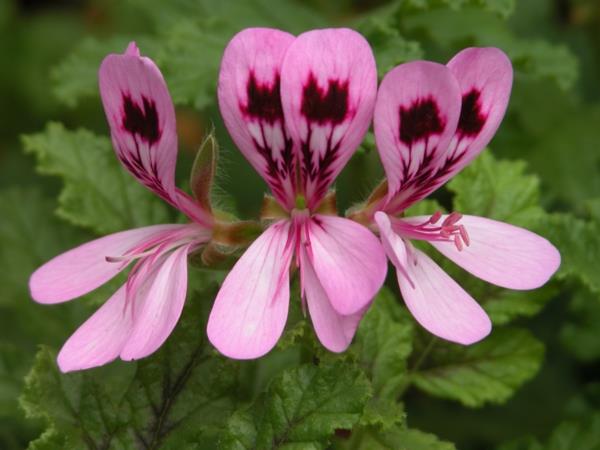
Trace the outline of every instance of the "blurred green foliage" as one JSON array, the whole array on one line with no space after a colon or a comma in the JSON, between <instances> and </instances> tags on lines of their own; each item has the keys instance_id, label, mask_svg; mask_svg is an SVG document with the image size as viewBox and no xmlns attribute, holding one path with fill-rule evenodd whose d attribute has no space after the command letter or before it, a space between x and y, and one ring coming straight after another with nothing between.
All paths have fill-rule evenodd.
<instances>
[{"instance_id":1,"label":"blurred green foliage","mask_svg":"<svg viewBox=\"0 0 600 450\"><path fill-rule=\"evenodd\" d=\"M600 277L600 82L600 7L595 0L296 0L171 0L0 0L0 47L4 60L0 76L0 259L0 449L156 448L311 448L440 450L590 450L600 448L600 332ZM177 106L180 145L178 177L184 187L193 158L206 130L214 125L222 148L216 203L245 218L255 217L266 186L235 149L225 131L214 98L221 51L233 34L246 26L273 26L295 33L324 26L348 26L361 30L374 48L380 76L399 63L421 58L444 62L462 47L493 45L509 53L515 68L515 83L507 116L489 149L439 193L414 208L429 214L440 208L491 217L533 229L549 238L560 249L564 262L555 280L535 292L514 292L487 285L432 254L487 310L497 328L486 341L467 349L432 338L417 326L402 305L393 274L363 321L352 348L343 355L331 355L320 348L300 311L296 286L286 334L272 355L255 362L229 362L205 345L204 322L216 288L202 271L191 272L189 303L175 333L157 354L136 363L115 362L107 367L64 376L58 373L53 357L63 341L111 292L113 284L71 303L49 307L33 304L27 290L28 274L49 258L97 234L178 218L123 171L113 155L97 88L97 67L106 53L121 52L131 39L160 65ZM366 141L337 182L340 211L363 199L383 176L371 136Z\"/></svg>"}]
</instances>

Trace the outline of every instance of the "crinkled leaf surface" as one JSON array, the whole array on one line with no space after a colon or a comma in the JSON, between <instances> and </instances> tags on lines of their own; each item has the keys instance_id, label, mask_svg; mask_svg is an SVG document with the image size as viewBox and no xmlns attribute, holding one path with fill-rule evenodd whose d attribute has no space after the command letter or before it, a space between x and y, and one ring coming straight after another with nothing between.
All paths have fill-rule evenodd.
<instances>
[{"instance_id":1,"label":"crinkled leaf surface","mask_svg":"<svg viewBox=\"0 0 600 450\"><path fill-rule=\"evenodd\" d=\"M490 218L526 228L538 232L551 240L556 245L560 245L546 232L548 215L540 205L540 181L536 176L527 173L527 165L522 161L499 160L486 150L447 184L447 188L453 193L453 209L461 213ZM462 270L446 259L438 257L444 268L475 298L482 304L495 325L508 323L520 317L531 317L538 313L548 301L557 295L557 287L551 284L532 291L516 291L500 288L480 280Z\"/></svg>"},{"instance_id":2,"label":"crinkled leaf surface","mask_svg":"<svg viewBox=\"0 0 600 450\"><path fill-rule=\"evenodd\" d=\"M101 368L63 375L58 372L55 362L55 352L47 347L40 349L33 368L27 377L21 403L28 417L45 419L49 428L30 448L49 448L57 442L63 442L65 449L99 448L130 449L136 448L151 449L159 448L180 449L202 440L201 435L215 422L224 421L232 409L232 392L237 371L235 363L215 355L206 342L203 326L205 313L200 314L202 303L208 303L215 290L210 289L189 299L182 319L173 334L157 353L136 363L117 362Z\"/></svg>"},{"instance_id":3,"label":"crinkled leaf surface","mask_svg":"<svg viewBox=\"0 0 600 450\"><path fill-rule=\"evenodd\" d=\"M370 392L370 386L365 376L360 369L350 364L340 362L326 365L304 365L284 372L274 379L264 394L248 407L237 411L229 421L221 441L221 449L325 449L329 440L337 429L350 430L359 420Z\"/></svg>"},{"instance_id":4,"label":"crinkled leaf surface","mask_svg":"<svg viewBox=\"0 0 600 450\"><path fill-rule=\"evenodd\" d=\"M435 346L426 362L412 374L412 382L420 389L432 395L455 400L468 407L477 407L489 403L504 403L524 383L533 377L539 370L544 354L544 346L529 331L516 328L499 328L480 343L467 347L440 342Z\"/></svg>"},{"instance_id":5,"label":"crinkled leaf surface","mask_svg":"<svg viewBox=\"0 0 600 450\"><path fill-rule=\"evenodd\" d=\"M394 399L407 384L406 363L412 349L413 327L413 321L399 301L388 289L383 288L376 297L373 305L361 323L356 338L355 349L359 352L361 364L372 382L375 395L385 399Z\"/></svg>"}]
</instances>

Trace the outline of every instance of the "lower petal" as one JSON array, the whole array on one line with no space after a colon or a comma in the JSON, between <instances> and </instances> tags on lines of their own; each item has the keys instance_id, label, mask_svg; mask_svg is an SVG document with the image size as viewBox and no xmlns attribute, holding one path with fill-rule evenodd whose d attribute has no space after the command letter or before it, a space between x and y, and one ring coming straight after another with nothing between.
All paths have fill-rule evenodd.
<instances>
[{"instance_id":1,"label":"lower petal","mask_svg":"<svg viewBox=\"0 0 600 450\"><path fill-rule=\"evenodd\" d=\"M184 306L187 289L187 256L189 249L189 244L179 248L166 257L159 268L151 273L149 279L145 280L140 288L143 292L133 293L134 321L132 331L120 355L123 360L133 360L145 357L156 351L165 341L171 333L178 321Z\"/></svg>"},{"instance_id":2,"label":"lower petal","mask_svg":"<svg viewBox=\"0 0 600 450\"><path fill-rule=\"evenodd\" d=\"M216 298L208 321L207 332L209 340L223 355L237 359L253 359L264 355L274 347L283 331L287 317L289 302L289 270L294 246L289 245L290 224L286 221L281 221L270 226L246 251L238 261L225 279Z\"/></svg>"},{"instance_id":3,"label":"lower petal","mask_svg":"<svg viewBox=\"0 0 600 450\"><path fill-rule=\"evenodd\" d=\"M417 321L426 329L433 334L444 339L466 345L474 343L482 339L490 333L491 329L490 319L478 303L433 261L424 253L412 247L406 268L406 272L412 281L414 286L398 272L398 281L402 295L408 308Z\"/></svg>"},{"instance_id":4,"label":"lower petal","mask_svg":"<svg viewBox=\"0 0 600 450\"><path fill-rule=\"evenodd\" d=\"M94 240L64 253L54 258L36 270L30 278L29 285L32 298L37 302L50 304L67 301L83 295L95 289L110 280L126 267L127 263L119 262L107 262L105 257L118 257L147 240L152 239L162 233L169 233L185 227L187 225L155 225L116 233Z\"/></svg>"},{"instance_id":5,"label":"lower petal","mask_svg":"<svg viewBox=\"0 0 600 450\"><path fill-rule=\"evenodd\" d=\"M456 247L452 242L430 242L435 248L458 265L481 279L505 288L524 290L537 288L545 284L558 268L561 260L558 250L546 239L525 229L504 223L484 218L473 216L463 216L459 223L465 226L471 243L460 251Z\"/></svg>"},{"instance_id":6,"label":"lower petal","mask_svg":"<svg viewBox=\"0 0 600 450\"><path fill-rule=\"evenodd\" d=\"M352 341L359 323L367 309L368 305L364 309L357 313L346 316L340 314L336 312L314 271L312 266L306 255L302 255L301 263L303 291L305 293L309 312L316 334L319 340L324 347L333 352L341 352L345 351Z\"/></svg>"},{"instance_id":7,"label":"lower petal","mask_svg":"<svg viewBox=\"0 0 600 450\"><path fill-rule=\"evenodd\" d=\"M384 282L387 271L386 257L380 243L376 237L369 229L349 219L320 215L316 215L310 220L308 236L310 248L308 254L317 276L334 309L341 315L351 315L362 310L369 304Z\"/></svg>"},{"instance_id":8,"label":"lower petal","mask_svg":"<svg viewBox=\"0 0 600 450\"><path fill-rule=\"evenodd\" d=\"M132 324L131 310L126 309L126 286L124 285L82 325L75 332L62 347L57 359L59 368L63 372L67 372L86 369L103 365L117 358L130 335Z\"/></svg>"}]
</instances>

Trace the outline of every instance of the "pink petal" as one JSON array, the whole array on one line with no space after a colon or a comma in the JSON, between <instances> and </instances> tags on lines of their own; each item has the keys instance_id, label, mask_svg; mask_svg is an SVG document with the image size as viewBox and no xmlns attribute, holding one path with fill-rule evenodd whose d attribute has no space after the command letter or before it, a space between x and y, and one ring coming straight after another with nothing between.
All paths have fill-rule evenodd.
<instances>
[{"instance_id":1,"label":"pink petal","mask_svg":"<svg viewBox=\"0 0 600 450\"><path fill-rule=\"evenodd\" d=\"M375 61L369 45L361 35L351 29L325 29L311 31L301 34L291 45L286 55L282 69L281 86L281 96L286 123L294 140L298 146L298 156L301 169L302 185L301 190L308 200L309 209L316 207L325 194L327 189L358 147L370 125L376 93L377 81Z\"/></svg>"},{"instance_id":2,"label":"pink petal","mask_svg":"<svg viewBox=\"0 0 600 450\"><path fill-rule=\"evenodd\" d=\"M110 126L113 144L119 159L127 170L143 184L174 206L178 206L174 181L177 152L177 139L174 107L165 82L159 69L151 59L140 56L133 42L124 54L111 54L104 59L99 70L99 86L105 113Z\"/></svg>"},{"instance_id":3,"label":"pink petal","mask_svg":"<svg viewBox=\"0 0 600 450\"><path fill-rule=\"evenodd\" d=\"M398 271L398 276L402 275L404 277L412 284L405 269L408 263L408 256L406 244L402 238L393 231L390 219L388 215L380 211L377 211L374 216L375 221L378 227L381 238L381 242L384 250L387 256Z\"/></svg>"},{"instance_id":4,"label":"pink petal","mask_svg":"<svg viewBox=\"0 0 600 450\"><path fill-rule=\"evenodd\" d=\"M333 352L341 352L345 351L352 341L358 326L368 306L357 313L347 316L342 315L336 312L314 271L309 259L304 252L300 262L302 273L302 289L306 297L309 313L316 333L319 340L324 347Z\"/></svg>"},{"instance_id":5,"label":"pink petal","mask_svg":"<svg viewBox=\"0 0 600 450\"><path fill-rule=\"evenodd\" d=\"M266 180L277 199L286 207L292 208L295 200L295 160L293 144L284 122L280 94L281 67L285 53L294 39L292 35L275 29L259 28L250 28L240 32L231 40L224 52L219 76L218 93L219 106L226 126L236 145L261 176Z\"/></svg>"},{"instance_id":6,"label":"pink petal","mask_svg":"<svg viewBox=\"0 0 600 450\"><path fill-rule=\"evenodd\" d=\"M491 332L491 321L479 304L432 260L424 253L416 249L412 249L413 258L406 267L407 274L414 283L414 287L403 277L399 274L398 281L401 292L407 306L417 321L426 329L433 334L444 339L466 345L474 343L482 339Z\"/></svg>"},{"instance_id":7,"label":"pink petal","mask_svg":"<svg viewBox=\"0 0 600 450\"><path fill-rule=\"evenodd\" d=\"M490 141L498 128L504 116L508 103L512 86L513 72L510 60L499 48L468 48L455 55L447 66L459 82L462 98L462 108L457 130L448 154L451 160L450 166L451 170L438 181L440 185L459 171L481 152Z\"/></svg>"},{"instance_id":8,"label":"pink petal","mask_svg":"<svg viewBox=\"0 0 600 450\"><path fill-rule=\"evenodd\" d=\"M90 292L105 283L116 275L128 265L124 262L107 262L106 257L118 257L144 243L163 235L167 236L186 227L186 225L159 225L141 228L120 232L91 241L54 258L36 270L28 281L32 298L39 303L58 303L70 300Z\"/></svg>"},{"instance_id":9,"label":"pink petal","mask_svg":"<svg viewBox=\"0 0 600 450\"><path fill-rule=\"evenodd\" d=\"M464 215L458 224L465 225L469 238L470 244L459 251L452 242L430 242L434 247L447 257L463 268L481 279L500 286L512 289L533 289L544 285L558 268L561 260L558 250L546 239L525 229L489 219L473 216Z\"/></svg>"},{"instance_id":10,"label":"pink petal","mask_svg":"<svg viewBox=\"0 0 600 450\"><path fill-rule=\"evenodd\" d=\"M389 218L381 213L377 213L376 217L384 247L390 258L396 267L399 286L407 307L418 322L426 329L433 334L447 340L467 345L483 339L491 330L491 323L487 315L477 302L424 253L403 242L391 229ZM405 245L405 249L400 249L400 245Z\"/></svg>"},{"instance_id":11,"label":"pink petal","mask_svg":"<svg viewBox=\"0 0 600 450\"><path fill-rule=\"evenodd\" d=\"M58 356L58 366L62 372L67 372L86 369L103 365L117 358L130 334L132 325L132 317L130 311L126 309L126 286L122 286L119 290L94 313L67 341L63 346Z\"/></svg>"},{"instance_id":12,"label":"pink petal","mask_svg":"<svg viewBox=\"0 0 600 450\"><path fill-rule=\"evenodd\" d=\"M390 212L401 211L411 204L429 194L445 163L448 147L456 129L460 113L461 98L458 83L448 68L440 64L424 61L415 61L398 66L386 74L379 88L374 116L374 129L376 141L388 181L388 205L385 209Z\"/></svg>"},{"instance_id":13,"label":"pink petal","mask_svg":"<svg viewBox=\"0 0 600 450\"><path fill-rule=\"evenodd\" d=\"M316 215L308 222L308 255L323 289L337 313L344 315L349 315L359 312L367 306L378 291L385 280L387 269L385 254L375 235L365 227L348 219L330 216Z\"/></svg>"},{"instance_id":14,"label":"pink petal","mask_svg":"<svg viewBox=\"0 0 600 450\"><path fill-rule=\"evenodd\" d=\"M171 333L178 321L184 305L187 291L187 256L190 246L186 245L175 250L162 261L155 263L161 266L152 273L140 288L141 292L133 293L133 328L126 344L119 355L124 360L131 360L143 358L155 352L165 341Z\"/></svg>"},{"instance_id":15,"label":"pink petal","mask_svg":"<svg viewBox=\"0 0 600 450\"><path fill-rule=\"evenodd\" d=\"M209 340L223 355L237 359L251 359L260 357L272 349L283 332L288 312L289 298L289 269L294 246L289 244L290 234L290 225L288 221L281 221L270 226L245 252L227 276L216 298L208 321L207 332Z\"/></svg>"}]
</instances>

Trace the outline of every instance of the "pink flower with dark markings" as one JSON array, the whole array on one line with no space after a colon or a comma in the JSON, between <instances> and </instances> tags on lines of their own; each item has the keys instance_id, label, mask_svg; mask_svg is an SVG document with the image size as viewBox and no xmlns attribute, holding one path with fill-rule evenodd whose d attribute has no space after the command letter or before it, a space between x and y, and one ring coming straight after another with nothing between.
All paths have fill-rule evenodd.
<instances>
[{"instance_id":1,"label":"pink flower with dark markings","mask_svg":"<svg viewBox=\"0 0 600 450\"><path fill-rule=\"evenodd\" d=\"M185 301L187 286L187 255L211 239L213 220L211 212L176 187L174 181L177 152L177 139L174 107L161 73L152 60L141 56L135 44L131 43L123 55L111 54L104 59L99 72L100 90L117 157L134 177L170 204L185 213L193 221L188 224L157 225L120 232L92 241L58 256L35 271L30 279L31 296L39 303L52 304L71 300L90 292L111 279L137 259L125 284L69 338L58 355L58 365L63 372L100 366L118 357L124 360L133 360L145 357L159 348L169 335L178 321Z\"/></svg>"},{"instance_id":2,"label":"pink flower with dark markings","mask_svg":"<svg viewBox=\"0 0 600 450\"><path fill-rule=\"evenodd\" d=\"M387 175L387 196L383 188L375 193L362 214L377 223L386 253L396 268L399 286L407 306L419 323L430 332L442 338L463 344L471 344L485 337L491 331L491 321L477 302L424 253L414 247L410 240L427 241L452 261L483 280L507 288L527 290L542 286L557 269L560 263L560 254L547 240L527 230L485 218L464 215L454 212L448 215L436 213L429 217L402 217L405 209L434 191L468 164L490 141L502 120L508 103L512 82L512 65L504 53L494 48L469 48L456 55L446 66L426 61L417 61L398 66L386 75L379 88L374 115L374 127L377 146Z\"/></svg>"},{"instance_id":3,"label":"pink flower with dark markings","mask_svg":"<svg viewBox=\"0 0 600 450\"><path fill-rule=\"evenodd\" d=\"M208 323L208 337L220 352L232 358L245 359L260 357L272 349L283 331L288 313L290 268L293 263L299 268L302 293L317 335L323 345L331 351L340 352L348 347L363 314L384 281L386 270L385 255L376 237L366 228L350 220L331 215L329 187L360 143L370 124L376 95L376 67L370 47L362 36L349 29L331 29L311 31L296 37L277 29L246 29L234 37L225 51L220 70L218 97L222 115L233 140L251 164L267 182L278 204L272 201L268 209L277 217L261 236L250 246L228 275L217 296Z\"/></svg>"}]
</instances>

